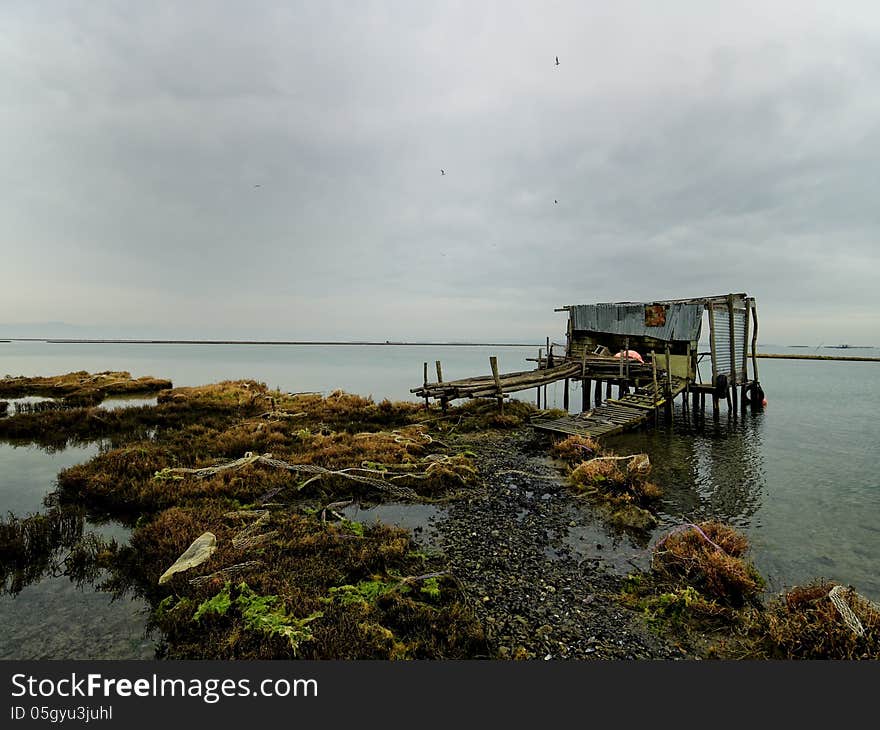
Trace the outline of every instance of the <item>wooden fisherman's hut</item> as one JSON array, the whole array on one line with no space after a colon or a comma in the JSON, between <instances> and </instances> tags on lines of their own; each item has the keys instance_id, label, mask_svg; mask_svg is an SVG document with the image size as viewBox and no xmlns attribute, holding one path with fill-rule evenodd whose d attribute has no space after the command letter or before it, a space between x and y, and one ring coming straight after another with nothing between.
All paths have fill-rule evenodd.
<instances>
[{"instance_id":1,"label":"wooden fisherman's hut","mask_svg":"<svg viewBox=\"0 0 880 730\"><path fill-rule=\"evenodd\" d=\"M602 406L602 390L609 399L612 385L617 385L619 399L612 411L648 402L655 407L662 401L669 406L677 394L683 394L685 408L690 394L694 410L704 411L706 394L711 396L714 414L718 412L719 402L725 401L730 411L736 411L739 405L762 400L754 352L757 335L757 312L754 298L742 293L716 296L644 302L623 302L571 305L556 309L568 313L564 362L582 362L583 410ZM597 358L616 357L620 363L617 373L596 367ZM650 366L650 377L646 376L644 364ZM708 342L702 342L707 331ZM596 389L591 397L593 381Z\"/></svg>"},{"instance_id":2,"label":"wooden fisherman's hut","mask_svg":"<svg viewBox=\"0 0 880 730\"><path fill-rule=\"evenodd\" d=\"M492 374L445 382L438 361L436 382L428 381L428 366L425 362L423 384L410 390L420 397L439 399L444 408L449 401L459 398L497 398L500 407L509 393L537 387L537 405L548 384L564 380L564 410L570 414L560 418L538 416L530 421L535 428L562 433L601 436L634 428L656 417L662 406L670 418L675 397L681 395L687 414L704 415L706 395L710 396L715 417L723 400L732 415L748 403L760 408L764 398L758 380L755 346L757 338L757 313L754 299L743 293L716 296L644 302L623 302L570 305L555 310L567 312L565 354L555 352L548 337L546 355L538 350L537 369L500 375L495 358L490 358ZM582 383L582 411L576 415L569 412L569 385L573 381ZM617 388L617 398L612 400L613 388Z\"/></svg>"}]
</instances>

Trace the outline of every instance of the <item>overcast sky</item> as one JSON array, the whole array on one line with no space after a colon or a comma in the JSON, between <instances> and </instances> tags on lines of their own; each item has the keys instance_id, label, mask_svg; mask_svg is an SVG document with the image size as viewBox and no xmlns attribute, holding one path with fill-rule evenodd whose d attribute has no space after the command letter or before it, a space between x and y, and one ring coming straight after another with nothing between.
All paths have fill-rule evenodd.
<instances>
[{"instance_id":1,"label":"overcast sky","mask_svg":"<svg viewBox=\"0 0 880 730\"><path fill-rule=\"evenodd\" d=\"M757 298L762 341L786 344L880 344L877 301L880 221L880 6L875 2L585 2L156 2L49 2L5 0L0 7L1 267L0 322L13 325L64 321L90 336L542 341L563 331L565 316L552 310L567 304L699 296L745 291Z\"/></svg>"}]
</instances>

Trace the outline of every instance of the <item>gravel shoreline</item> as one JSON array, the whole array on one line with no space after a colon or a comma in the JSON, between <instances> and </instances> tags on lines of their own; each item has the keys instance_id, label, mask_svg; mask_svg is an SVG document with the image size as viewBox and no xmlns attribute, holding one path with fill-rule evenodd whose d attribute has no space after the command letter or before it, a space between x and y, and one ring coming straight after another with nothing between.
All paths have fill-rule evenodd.
<instances>
[{"instance_id":1,"label":"gravel shoreline","mask_svg":"<svg viewBox=\"0 0 880 730\"><path fill-rule=\"evenodd\" d=\"M445 518L433 523L434 542L443 552L451 572L460 582L486 632L492 659L661 659L661 660L693 658L646 626L639 614L620 606L616 599L622 584L622 571L610 569L607 560L614 548L607 540L592 544L587 552L572 548L571 533L585 520L594 519L590 504L574 496L558 468L547 457L548 444L528 426L517 430L463 435L456 439L476 454L476 462L485 481L484 491L474 497L450 503Z\"/></svg>"}]
</instances>

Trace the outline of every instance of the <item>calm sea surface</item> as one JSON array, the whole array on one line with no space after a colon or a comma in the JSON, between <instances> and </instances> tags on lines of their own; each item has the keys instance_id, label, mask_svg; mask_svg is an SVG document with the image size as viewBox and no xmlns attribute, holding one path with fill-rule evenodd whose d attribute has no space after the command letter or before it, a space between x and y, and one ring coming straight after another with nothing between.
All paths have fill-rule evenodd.
<instances>
[{"instance_id":1,"label":"calm sea surface","mask_svg":"<svg viewBox=\"0 0 880 730\"><path fill-rule=\"evenodd\" d=\"M691 427L679 411L672 425L614 437L608 444L620 453L647 452L652 458L654 478L665 489L660 525L652 541L682 522L715 517L733 524L750 538L754 560L774 591L821 576L847 583L874 600L880 600L880 454L880 425L880 363L758 359L759 375L769 403L764 412L729 419L723 405L718 423L709 414L703 427ZM497 355L501 372L533 369L538 347L444 346L69 344L14 342L0 344L0 375L51 375L74 371L128 370L134 377L151 376L170 378L176 386L198 385L225 379L251 378L289 392L345 390L378 398L413 399L409 389L421 384L425 361L433 381L435 360L442 360L444 380L489 373L489 355ZM13 596L0 595L0 658L151 658L156 642L143 634L145 605L128 599L114 602L94 588L75 589L65 577L47 577ZM97 442L50 453L37 448L0 442L0 513L26 514L46 510L42 503L60 469L87 460L101 448ZM762 345L760 351L880 356L880 350L810 350ZM127 532L119 525L88 523L85 528L126 540ZM548 386L550 406L562 403L562 384ZM425 519L403 508L393 521ZM581 393L572 391L571 408L580 406ZM524 400L534 400L534 390L518 394Z\"/></svg>"}]
</instances>

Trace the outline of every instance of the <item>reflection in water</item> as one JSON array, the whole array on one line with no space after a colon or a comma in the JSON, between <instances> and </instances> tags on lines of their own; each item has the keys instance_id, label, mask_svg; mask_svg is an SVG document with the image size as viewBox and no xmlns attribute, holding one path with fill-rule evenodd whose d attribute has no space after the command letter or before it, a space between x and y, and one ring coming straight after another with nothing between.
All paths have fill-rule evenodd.
<instances>
[{"instance_id":1,"label":"reflection in water","mask_svg":"<svg viewBox=\"0 0 880 730\"><path fill-rule=\"evenodd\" d=\"M445 515L445 510L433 505L425 504L388 503L371 506L363 506L356 501L338 511L341 515L350 520L363 523L368 525L378 522L399 527L413 531L415 537L429 544L433 542L435 535L433 524L437 519Z\"/></svg>"},{"instance_id":2,"label":"reflection in water","mask_svg":"<svg viewBox=\"0 0 880 730\"><path fill-rule=\"evenodd\" d=\"M661 423L660 427L609 439L608 446L619 453L646 452L652 460L652 478L665 490L660 510L661 532L685 521L717 519L742 529L751 525L761 505L766 483L761 436L761 414L748 415L734 420L723 418L716 422L709 418L705 422L689 423L679 409L671 426Z\"/></svg>"},{"instance_id":3,"label":"reflection in water","mask_svg":"<svg viewBox=\"0 0 880 730\"><path fill-rule=\"evenodd\" d=\"M113 542L127 543L130 531L117 523L94 523L82 510L43 506L52 502L51 493L57 471L95 456L100 446L96 443L60 450L0 443L0 504L7 515L0 522L0 639L0 659L155 659L156 640L145 634L147 604L143 600L116 599L104 589Z\"/></svg>"}]
</instances>

